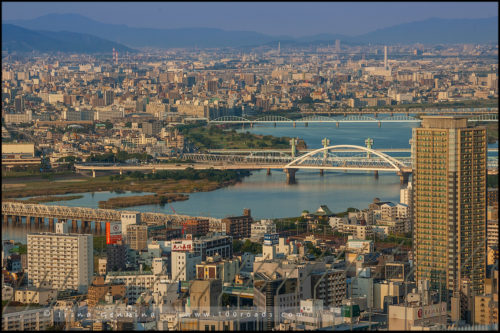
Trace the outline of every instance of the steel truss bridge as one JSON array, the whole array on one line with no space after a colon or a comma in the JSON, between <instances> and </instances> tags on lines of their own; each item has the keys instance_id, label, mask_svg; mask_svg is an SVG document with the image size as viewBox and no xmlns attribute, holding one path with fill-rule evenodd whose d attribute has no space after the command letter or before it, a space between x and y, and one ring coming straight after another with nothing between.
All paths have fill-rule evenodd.
<instances>
[{"instance_id":1,"label":"steel truss bridge","mask_svg":"<svg viewBox=\"0 0 500 333\"><path fill-rule=\"evenodd\" d=\"M19 202L2 201L2 215L47 218L54 218L62 220L74 220L104 222L110 222L121 221L121 214L128 212L109 209L97 209L82 207L52 206L37 204L27 204ZM186 219L193 218L192 216L173 214L167 214L148 212L141 212L141 219L144 223L155 225L177 225ZM221 220L210 217L201 217L208 220L217 222Z\"/></svg>"},{"instance_id":2,"label":"steel truss bridge","mask_svg":"<svg viewBox=\"0 0 500 333\"><path fill-rule=\"evenodd\" d=\"M180 165L168 164L126 165L94 164L75 164L75 170L80 171L92 171L95 177L95 171L139 171L180 170L190 167L197 169L207 169L211 168L223 170L234 169L309 169L332 170L375 171L411 172L411 157L393 157L381 151L354 145L336 145L313 150L297 157L292 157L288 151L254 151L246 155L233 153L227 154L210 154L190 153L181 155L181 159L197 162L197 163ZM488 168L498 168L498 156L488 156Z\"/></svg>"},{"instance_id":3,"label":"steel truss bridge","mask_svg":"<svg viewBox=\"0 0 500 333\"><path fill-rule=\"evenodd\" d=\"M275 168L296 169L348 170L379 171L394 171L399 172L405 169L411 168L411 158L394 158L378 150L375 150L360 146L350 145L337 145L322 148L311 151L298 157L293 157L286 153L281 151L271 152L254 152L248 155L196 154L184 154L183 158L202 162L222 163L226 163L235 165L246 164L250 164L275 165Z\"/></svg>"},{"instance_id":4,"label":"steel truss bridge","mask_svg":"<svg viewBox=\"0 0 500 333\"><path fill-rule=\"evenodd\" d=\"M313 115L295 119L290 119L282 116L268 115L252 120L243 117L235 116L224 116L208 121L208 123L213 124L269 124L288 123L293 124L302 123L306 124L313 123L336 123L337 125L341 123L377 123L380 125L381 123L416 122L414 123L421 122L421 119L404 114L381 117L373 117L365 115L328 116ZM469 121L484 121L489 122L498 121L498 113L489 114L469 115Z\"/></svg>"}]
</instances>

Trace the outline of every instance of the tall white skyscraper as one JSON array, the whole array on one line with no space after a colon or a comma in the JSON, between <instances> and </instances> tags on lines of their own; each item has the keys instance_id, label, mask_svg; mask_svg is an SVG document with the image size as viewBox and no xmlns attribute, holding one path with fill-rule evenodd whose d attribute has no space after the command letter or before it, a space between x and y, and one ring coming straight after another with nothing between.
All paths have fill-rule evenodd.
<instances>
[{"instance_id":1,"label":"tall white skyscraper","mask_svg":"<svg viewBox=\"0 0 500 333\"><path fill-rule=\"evenodd\" d=\"M387 71L388 67L387 52L387 46L384 46L384 69L386 69Z\"/></svg>"},{"instance_id":2,"label":"tall white skyscraper","mask_svg":"<svg viewBox=\"0 0 500 333\"><path fill-rule=\"evenodd\" d=\"M92 281L94 268L93 265L93 236L88 234L38 233L27 234L28 278L29 283L35 286L39 286L44 281L52 285L52 288L60 290L76 290L79 292L87 292L88 288Z\"/></svg>"}]
</instances>

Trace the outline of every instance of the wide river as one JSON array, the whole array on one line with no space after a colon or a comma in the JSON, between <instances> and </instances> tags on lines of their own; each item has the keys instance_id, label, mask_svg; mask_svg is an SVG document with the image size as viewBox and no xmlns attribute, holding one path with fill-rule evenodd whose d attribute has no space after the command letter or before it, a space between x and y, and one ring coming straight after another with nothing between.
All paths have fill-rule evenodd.
<instances>
[{"instance_id":1,"label":"wide river","mask_svg":"<svg viewBox=\"0 0 500 333\"><path fill-rule=\"evenodd\" d=\"M348 207L367 208L375 197L397 203L400 197L400 178L394 173L379 173L379 177L375 178L372 172L325 172L324 176L320 176L318 171L307 171L299 170L296 174L297 184L286 185L286 176L282 170L272 170L272 175L267 175L265 170L252 172L251 176L243 179L241 183L209 192L191 193L189 200L165 205L150 205L125 208L125 210L148 211L172 214L174 209L177 214L196 216L208 216L221 218L233 215L241 215L244 208L250 208L253 217L258 219L299 216L303 210L316 211L320 205L326 205L334 212L345 211ZM302 124L294 128L290 125L248 127L243 130L256 134L279 136L298 137L305 140L309 148L320 148L322 138L330 138L330 145L350 144L363 146L366 138L373 138L373 149L390 148L410 148L411 129L419 123L383 123L380 129L376 123L342 124L338 128L333 124L310 124L307 128ZM98 201L117 196L138 195L133 193L118 194L111 192L101 192L99 193L84 193L84 198L68 201L61 201L47 204L97 208ZM10 225L3 233L2 239L19 239L25 235L13 231ZM487 145L491 148L498 148L498 143ZM409 156L409 152L403 155Z\"/></svg>"}]
</instances>

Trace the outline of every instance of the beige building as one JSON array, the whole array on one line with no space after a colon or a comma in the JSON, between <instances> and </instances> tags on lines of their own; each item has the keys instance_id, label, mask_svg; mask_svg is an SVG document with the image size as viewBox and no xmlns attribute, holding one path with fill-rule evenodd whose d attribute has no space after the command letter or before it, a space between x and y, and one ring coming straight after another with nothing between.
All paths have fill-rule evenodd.
<instances>
[{"instance_id":1,"label":"beige building","mask_svg":"<svg viewBox=\"0 0 500 333\"><path fill-rule=\"evenodd\" d=\"M202 262L202 256L194 252L176 251L172 251L171 256L171 261L172 279L176 281L179 280L184 281L188 281L194 279L196 275L196 265Z\"/></svg>"},{"instance_id":2,"label":"beige building","mask_svg":"<svg viewBox=\"0 0 500 333\"><path fill-rule=\"evenodd\" d=\"M240 263L238 259L234 259L230 260L229 259L223 260L218 255L213 257L207 257L207 260L201 263L196 265L196 278L204 280L213 279L219 279L225 282L233 282L239 267Z\"/></svg>"},{"instance_id":3,"label":"beige building","mask_svg":"<svg viewBox=\"0 0 500 333\"><path fill-rule=\"evenodd\" d=\"M86 292L92 280L94 271L93 260L93 236L86 234L40 233L27 234L28 275L30 285L39 286L43 281L48 281L54 289L63 290L68 289L77 290L80 292Z\"/></svg>"},{"instance_id":4,"label":"beige building","mask_svg":"<svg viewBox=\"0 0 500 333\"><path fill-rule=\"evenodd\" d=\"M42 331L47 329L54 324L54 319L53 310L49 308L39 308L30 310L15 312L2 311L2 330L7 331Z\"/></svg>"},{"instance_id":5,"label":"beige building","mask_svg":"<svg viewBox=\"0 0 500 333\"><path fill-rule=\"evenodd\" d=\"M406 306L404 304L396 305L389 305L388 326L388 330L397 330L402 331L418 329L428 326L438 325L446 325L447 318L446 303L442 302L439 304L423 305L415 304L410 304Z\"/></svg>"},{"instance_id":6,"label":"beige building","mask_svg":"<svg viewBox=\"0 0 500 333\"><path fill-rule=\"evenodd\" d=\"M57 290L53 289L45 288L29 287L24 288L15 290L15 295L14 300L21 303L28 304L33 304L48 305L57 298Z\"/></svg>"},{"instance_id":7,"label":"beige building","mask_svg":"<svg viewBox=\"0 0 500 333\"><path fill-rule=\"evenodd\" d=\"M126 239L131 249L133 249L137 251L141 251L147 247L148 233L148 229L147 225L136 224L132 224L127 226L127 235Z\"/></svg>"},{"instance_id":8,"label":"beige building","mask_svg":"<svg viewBox=\"0 0 500 333\"><path fill-rule=\"evenodd\" d=\"M475 296L474 313L474 323L477 324L489 325L492 324L498 324L498 295L499 289L498 268L492 272L492 278L486 279L485 290L485 294L483 295Z\"/></svg>"},{"instance_id":9,"label":"beige building","mask_svg":"<svg viewBox=\"0 0 500 333\"><path fill-rule=\"evenodd\" d=\"M218 279L211 279L209 280L193 280L190 286L189 290L191 311L200 313L201 314L212 314L216 313L220 311L218 302L220 294L222 293L222 281Z\"/></svg>"},{"instance_id":10,"label":"beige building","mask_svg":"<svg viewBox=\"0 0 500 333\"><path fill-rule=\"evenodd\" d=\"M483 243L486 237L486 129L482 127L472 127L464 117L452 116L424 116L420 128L413 128L412 147L414 203L414 241L416 252L416 280L430 279L432 289L438 289L441 283L445 295L445 289L458 292L464 279L470 278L475 294L483 294L486 264L486 247Z\"/></svg>"}]
</instances>

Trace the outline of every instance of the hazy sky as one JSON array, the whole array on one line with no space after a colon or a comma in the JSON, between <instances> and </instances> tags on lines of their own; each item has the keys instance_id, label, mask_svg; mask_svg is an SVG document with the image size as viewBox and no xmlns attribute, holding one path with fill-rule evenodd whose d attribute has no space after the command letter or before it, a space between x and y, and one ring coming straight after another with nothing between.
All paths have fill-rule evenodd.
<instances>
[{"instance_id":1,"label":"hazy sky","mask_svg":"<svg viewBox=\"0 0 500 333\"><path fill-rule=\"evenodd\" d=\"M481 18L497 16L498 2L324 2L236 2L232 3L222 2L211 2L207 3L197 2L82 2L10 2L2 1L2 20L17 19L29 19L51 13L77 13L102 22L140 27L165 28L206 27L219 28L227 30L249 30L274 35L287 34L295 37L320 33L336 33L348 35L356 35L397 24L427 19L432 17L449 18Z\"/></svg>"}]
</instances>

